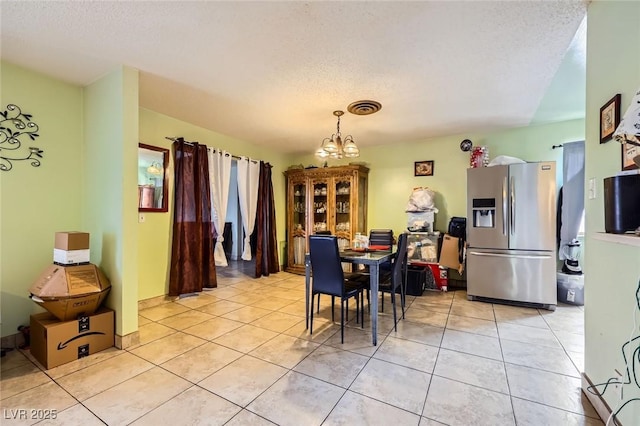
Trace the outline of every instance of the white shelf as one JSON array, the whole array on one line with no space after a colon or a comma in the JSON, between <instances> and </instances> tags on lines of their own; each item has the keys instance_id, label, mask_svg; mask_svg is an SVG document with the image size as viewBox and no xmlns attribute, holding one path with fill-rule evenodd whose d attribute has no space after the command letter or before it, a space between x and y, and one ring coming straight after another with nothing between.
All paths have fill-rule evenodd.
<instances>
[{"instance_id":1,"label":"white shelf","mask_svg":"<svg viewBox=\"0 0 640 426\"><path fill-rule=\"evenodd\" d=\"M640 247L640 237L638 236L627 234L615 234L598 232L592 234L593 238L597 240L626 245Z\"/></svg>"}]
</instances>

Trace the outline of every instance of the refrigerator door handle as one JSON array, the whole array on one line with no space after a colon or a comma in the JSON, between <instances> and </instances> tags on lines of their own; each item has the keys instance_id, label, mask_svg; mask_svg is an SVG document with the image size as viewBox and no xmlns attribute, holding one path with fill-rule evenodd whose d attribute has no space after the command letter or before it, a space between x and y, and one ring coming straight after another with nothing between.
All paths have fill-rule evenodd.
<instances>
[{"instance_id":1,"label":"refrigerator door handle","mask_svg":"<svg viewBox=\"0 0 640 426\"><path fill-rule=\"evenodd\" d=\"M553 256L547 255L517 255L509 254L491 253L472 251L470 251L469 254L478 256L493 257L515 258L526 259L548 259Z\"/></svg>"},{"instance_id":2,"label":"refrigerator door handle","mask_svg":"<svg viewBox=\"0 0 640 426\"><path fill-rule=\"evenodd\" d=\"M511 209L510 216L510 230L512 235L514 234L515 230L515 202L516 204L515 195L515 191L514 184L515 186L514 178L515 177L511 176L510 181L510 205Z\"/></svg>"},{"instance_id":3,"label":"refrigerator door handle","mask_svg":"<svg viewBox=\"0 0 640 426\"><path fill-rule=\"evenodd\" d=\"M507 213L508 215L507 208L507 179L505 176L503 180L502 193L502 208L503 212L502 216L503 230L503 235L506 236L507 234Z\"/></svg>"}]
</instances>

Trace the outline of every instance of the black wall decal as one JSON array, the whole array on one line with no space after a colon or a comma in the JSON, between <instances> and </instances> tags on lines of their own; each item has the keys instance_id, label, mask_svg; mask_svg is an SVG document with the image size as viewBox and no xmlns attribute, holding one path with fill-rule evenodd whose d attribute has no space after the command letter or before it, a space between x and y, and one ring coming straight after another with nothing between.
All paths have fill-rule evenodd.
<instances>
[{"instance_id":1,"label":"black wall decal","mask_svg":"<svg viewBox=\"0 0 640 426\"><path fill-rule=\"evenodd\" d=\"M22 144L28 140L35 141L40 135L38 134L39 126L31 120L33 115L23 113L17 105L13 104L8 104L6 110L0 112L0 171L8 171L12 169L14 162L19 161L30 160L30 164L34 167L38 167L41 163L39 158L42 158L43 151L36 147L27 147Z\"/></svg>"}]
</instances>

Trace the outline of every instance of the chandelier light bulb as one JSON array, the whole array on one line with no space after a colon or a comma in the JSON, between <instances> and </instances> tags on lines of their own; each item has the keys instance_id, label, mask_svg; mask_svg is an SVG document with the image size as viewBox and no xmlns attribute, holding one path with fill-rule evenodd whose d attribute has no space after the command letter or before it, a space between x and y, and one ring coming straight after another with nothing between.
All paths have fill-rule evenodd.
<instances>
[{"instance_id":1,"label":"chandelier light bulb","mask_svg":"<svg viewBox=\"0 0 640 426\"><path fill-rule=\"evenodd\" d=\"M324 140L329 140L323 145L323 149L329 153L334 153L339 151L339 144L338 144L332 139L326 139Z\"/></svg>"},{"instance_id":2,"label":"chandelier light bulb","mask_svg":"<svg viewBox=\"0 0 640 426\"><path fill-rule=\"evenodd\" d=\"M326 159L330 154L325 150L321 147L315 152L315 156L320 159Z\"/></svg>"},{"instance_id":3,"label":"chandelier light bulb","mask_svg":"<svg viewBox=\"0 0 640 426\"><path fill-rule=\"evenodd\" d=\"M353 156L358 156L359 154L359 149L351 137L347 137L346 142L343 147L343 151L348 157L350 153Z\"/></svg>"}]
</instances>

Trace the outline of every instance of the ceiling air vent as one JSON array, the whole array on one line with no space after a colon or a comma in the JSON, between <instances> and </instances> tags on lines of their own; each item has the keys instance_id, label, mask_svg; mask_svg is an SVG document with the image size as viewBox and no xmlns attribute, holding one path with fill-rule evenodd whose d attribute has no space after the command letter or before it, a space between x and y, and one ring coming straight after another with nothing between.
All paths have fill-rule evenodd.
<instances>
[{"instance_id":1,"label":"ceiling air vent","mask_svg":"<svg viewBox=\"0 0 640 426\"><path fill-rule=\"evenodd\" d=\"M351 113L357 115L369 115L378 112L381 108L381 103L376 101L368 100L362 100L351 103L346 109Z\"/></svg>"}]
</instances>

